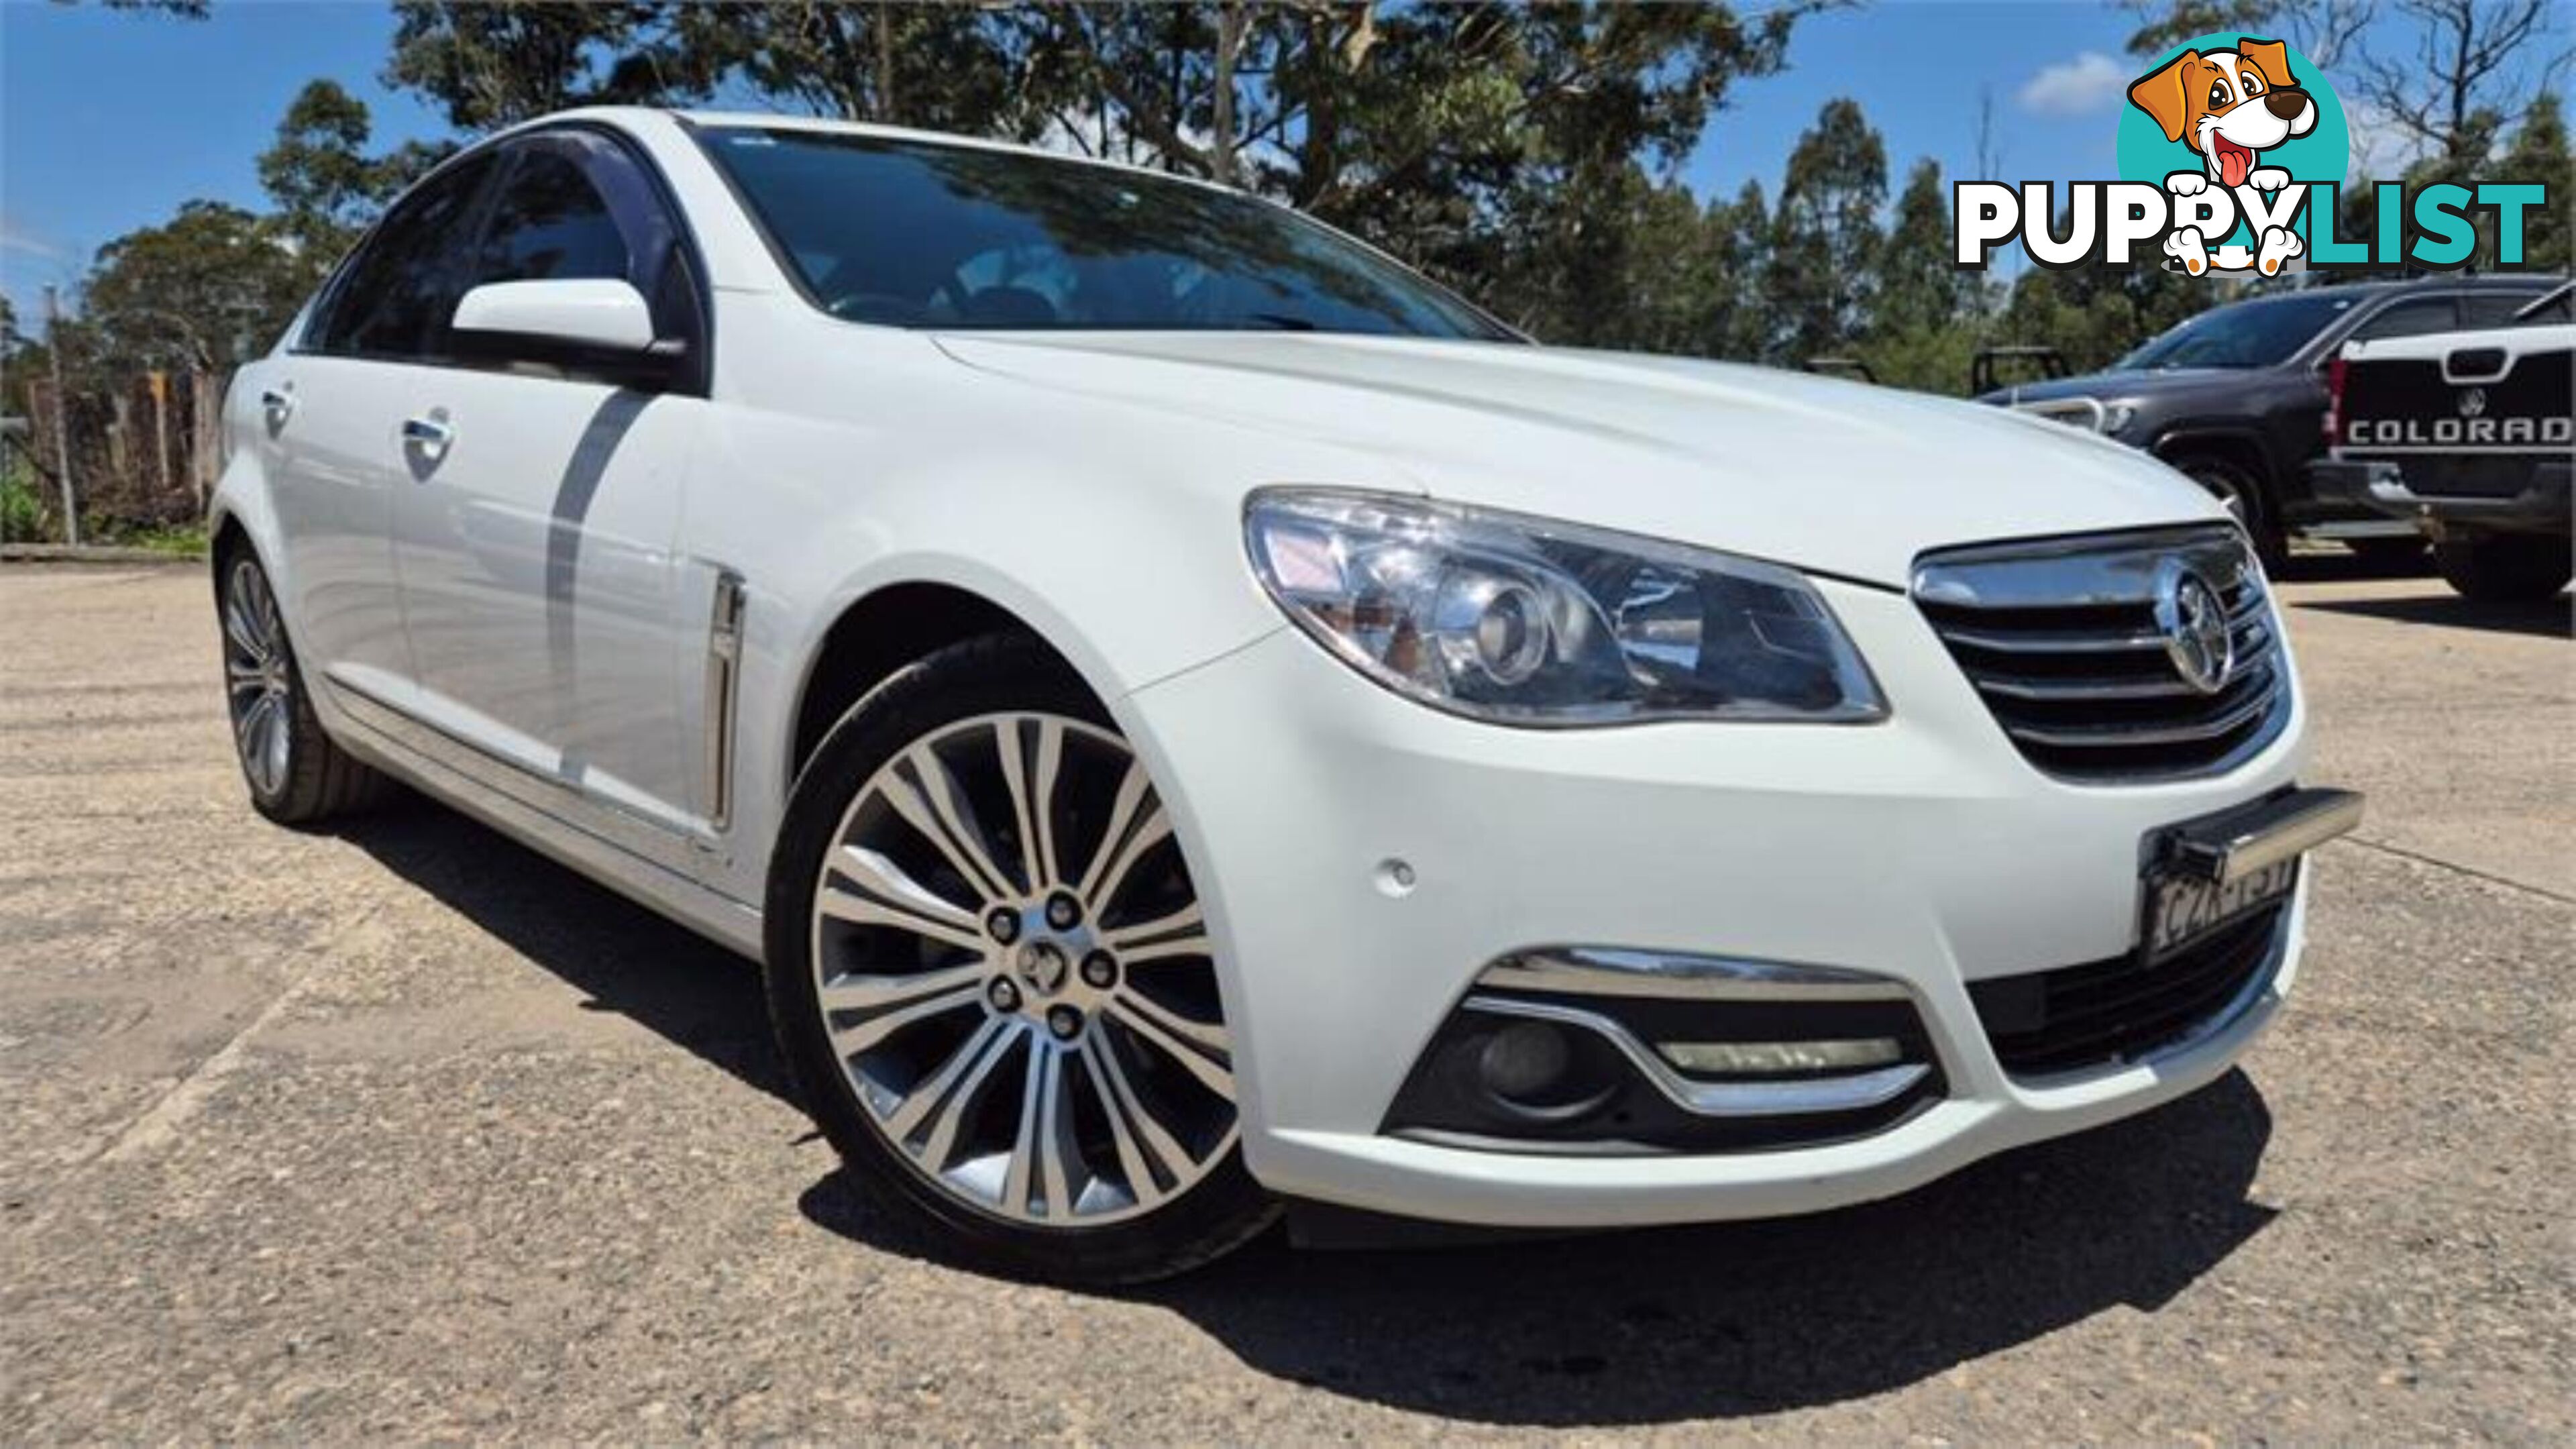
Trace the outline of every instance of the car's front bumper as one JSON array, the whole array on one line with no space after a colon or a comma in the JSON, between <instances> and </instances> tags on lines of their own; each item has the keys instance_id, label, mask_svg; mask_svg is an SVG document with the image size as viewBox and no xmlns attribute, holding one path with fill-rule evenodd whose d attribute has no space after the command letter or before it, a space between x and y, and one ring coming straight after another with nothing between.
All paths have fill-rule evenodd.
<instances>
[{"instance_id":1,"label":"car's front bumper","mask_svg":"<svg viewBox=\"0 0 2576 1449\"><path fill-rule=\"evenodd\" d=\"M1118 713L1161 780L1217 938L1250 1167L1274 1191L1382 1212L1479 1224L1589 1226L1755 1216L1808 1210L1897 1193L1997 1150L2104 1122L2185 1093L2222 1073L2268 1022L2296 972L2306 885L2288 907L2266 985L2210 1029L2143 1063L2042 1083L2014 1080L1996 1061L1967 983L2116 957L2138 938L2141 843L2153 832L2290 786L2302 761L2303 703L2260 754L2218 778L2104 788L2049 780L2017 754L1908 598L1886 590L1820 583L1892 701L1892 719L1869 726L1672 724L1571 731L1510 730L1444 716L1377 689L1290 629L1128 697ZM1477 1149L1392 1136L1381 1129L1408 1072L1483 968L1504 954L1550 944L1619 947L1859 969L1903 983L1928 1027L1944 1083L1942 1099L1877 1133L1828 1145L1745 1152L1575 1156Z\"/></svg>"}]
</instances>

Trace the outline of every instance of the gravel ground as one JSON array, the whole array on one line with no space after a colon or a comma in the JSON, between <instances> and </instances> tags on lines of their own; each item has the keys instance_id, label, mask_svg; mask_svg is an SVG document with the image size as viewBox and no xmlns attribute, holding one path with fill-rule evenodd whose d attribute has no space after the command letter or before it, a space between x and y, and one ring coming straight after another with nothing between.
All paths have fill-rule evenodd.
<instances>
[{"instance_id":1,"label":"gravel ground","mask_svg":"<svg viewBox=\"0 0 2576 1449\"><path fill-rule=\"evenodd\" d=\"M957 1271L860 1205L780 1086L751 967L449 812L418 802L328 835L271 829L248 812L223 736L208 588L197 569L0 569L8 659L0 722L0 1440L767 1437L1277 1441L1502 1438L1551 1427L1659 1437L1998 1441L2576 1439L2569 967L2576 964L2576 666L2566 602L2522 615L2477 611L2429 580L2314 579L2284 587L2317 718L2320 779L2370 791L2371 822L2320 857L2311 953L2290 1011L2237 1075L2147 1118L1999 1158L1896 1202L1791 1221L1433 1252L1305 1255L1270 1241L1204 1275L1121 1298L1021 1286Z\"/></svg>"}]
</instances>

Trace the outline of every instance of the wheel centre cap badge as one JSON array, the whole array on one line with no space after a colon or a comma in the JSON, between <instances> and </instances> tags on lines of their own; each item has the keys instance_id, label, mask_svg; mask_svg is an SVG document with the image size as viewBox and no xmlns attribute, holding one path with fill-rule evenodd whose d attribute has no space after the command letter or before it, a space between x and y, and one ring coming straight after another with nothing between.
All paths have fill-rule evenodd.
<instances>
[{"instance_id":1,"label":"wheel centre cap badge","mask_svg":"<svg viewBox=\"0 0 2576 1449\"><path fill-rule=\"evenodd\" d=\"M2234 668L2234 644L2225 609L2216 589L2197 571L2177 560L2168 562L2159 574L2154 609L2155 621L2169 659L2183 682L2202 695L2215 694L2228 684Z\"/></svg>"},{"instance_id":2,"label":"wheel centre cap badge","mask_svg":"<svg viewBox=\"0 0 2576 1449\"><path fill-rule=\"evenodd\" d=\"M1052 941L1038 941L1025 944L1017 954L1016 964L1019 974L1031 989L1042 995L1052 995L1064 985L1069 972L1070 961L1065 952Z\"/></svg>"}]
</instances>

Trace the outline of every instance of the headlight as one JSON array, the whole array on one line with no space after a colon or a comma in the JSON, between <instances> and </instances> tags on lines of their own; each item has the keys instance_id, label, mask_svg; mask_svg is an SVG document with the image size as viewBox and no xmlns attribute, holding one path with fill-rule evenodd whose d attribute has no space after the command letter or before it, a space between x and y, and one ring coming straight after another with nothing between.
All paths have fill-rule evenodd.
<instances>
[{"instance_id":1,"label":"headlight","mask_svg":"<svg viewBox=\"0 0 2576 1449\"><path fill-rule=\"evenodd\" d=\"M1821 598L1797 573L1774 565L1572 524L1391 496L1320 490L1264 490L1247 505L1247 540L1254 570L1292 619L1343 659L1383 686L1436 708L1488 721L1533 726L1600 725L1667 719L1868 722L1888 713L1865 665Z\"/></svg>"}]
</instances>

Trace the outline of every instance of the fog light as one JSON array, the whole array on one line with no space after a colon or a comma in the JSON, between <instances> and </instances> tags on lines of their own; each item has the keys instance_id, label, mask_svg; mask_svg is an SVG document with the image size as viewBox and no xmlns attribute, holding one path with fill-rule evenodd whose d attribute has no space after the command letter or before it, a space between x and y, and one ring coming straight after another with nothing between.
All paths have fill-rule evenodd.
<instances>
[{"instance_id":1,"label":"fog light","mask_svg":"<svg viewBox=\"0 0 2576 1449\"><path fill-rule=\"evenodd\" d=\"M1821 1071L1852 1071L1894 1064L1903 1058L1899 1042L1892 1038L1763 1042L1658 1042L1657 1051L1681 1071L1704 1075L1752 1076Z\"/></svg>"},{"instance_id":2,"label":"fog light","mask_svg":"<svg viewBox=\"0 0 2576 1449\"><path fill-rule=\"evenodd\" d=\"M1483 1086L1498 1097L1524 1103L1542 1099L1564 1079L1573 1056L1562 1029L1542 1022L1520 1022L1502 1028L1488 1039L1478 1056L1478 1069Z\"/></svg>"}]
</instances>

